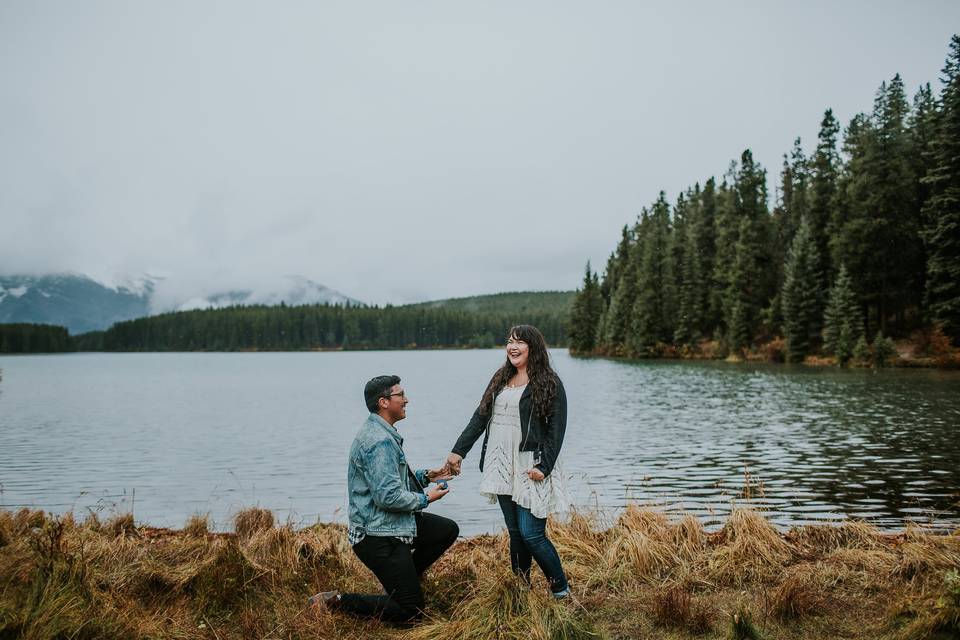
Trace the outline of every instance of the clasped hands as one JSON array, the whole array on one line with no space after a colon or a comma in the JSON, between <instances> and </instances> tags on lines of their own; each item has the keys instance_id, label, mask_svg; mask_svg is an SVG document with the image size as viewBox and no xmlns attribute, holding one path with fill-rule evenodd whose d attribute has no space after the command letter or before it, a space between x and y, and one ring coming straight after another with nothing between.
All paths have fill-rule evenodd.
<instances>
[{"instance_id":1,"label":"clasped hands","mask_svg":"<svg viewBox=\"0 0 960 640\"><path fill-rule=\"evenodd\" d=\"M461 471L462 456L455 453L450 453L442 466L436 469L430 470L426 473L430 482L440 480L447 480L451 479L455 476L460 475ZM534 467L525 471L527 475L531 480L540 481L544 480L545 476L541 470Z\"/></svg>"}]
</instances>

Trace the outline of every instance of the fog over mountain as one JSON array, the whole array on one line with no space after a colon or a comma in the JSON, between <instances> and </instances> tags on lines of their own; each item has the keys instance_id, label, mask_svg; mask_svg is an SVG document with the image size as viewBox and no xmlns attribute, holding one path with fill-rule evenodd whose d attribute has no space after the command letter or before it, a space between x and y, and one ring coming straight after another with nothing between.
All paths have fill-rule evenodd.
<instances>
[{"instance_id":1,"label":"fog over mountain","mask_svg":"<svg viewBox=\"0 0 960 640\"><path fill-rule=\"evenodd\" d=\"M260 290L260 282L293 273L372 303L407 302L517 290L568 290L577 286L588 258L601 269L621 229L665 189L670 200L695 182L720 175L749 146L775 182L783 153L798 135L811 150L824 109L831 107L842 124L864 108L880 83L900 72L911 94L921 82L935 82L947 41L960 22L960 4L954 0L903 2L527 2L254 2L3 0L0 14L0 274L77 271L107 282L112 274L175 272L176 281L156 285L155 300L187 300L233 290Z\"/></svg>"},{"instance_id":2,"label":"fog over mountain","mask_svg":"<svg viewBox=\"0 0 960 640\"><path fill-rule=\"evenodd\" d=\"M176 280L168 275L143 275L132 278L99 281L83 274L63 273L43 275L0 275L0 323L25 322L65 326L74 334L107 328L116 322L168 311L188 310L257 304L274 305L282 303L289 305L316 304L361 304L361 302L308 279L298 276L258 279L244 287L195 293L191 296L177 295L178 287L169 285Z\"/></svg>"}]
</instances>

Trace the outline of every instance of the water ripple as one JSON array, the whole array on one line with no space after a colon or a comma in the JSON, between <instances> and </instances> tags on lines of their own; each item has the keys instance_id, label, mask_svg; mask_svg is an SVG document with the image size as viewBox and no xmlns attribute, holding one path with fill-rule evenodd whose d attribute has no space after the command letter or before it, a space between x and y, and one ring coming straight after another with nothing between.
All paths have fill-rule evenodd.
<instances>
[{"instance_id":1,"label":"water ripple","mask_svg":"<svg viewBox=\"0 0 960 640\"><path fill-rule=\"evenodd\" d=\"M439 464L471 414L489 376L503 358L499 351L255 354L96 354L3 358L4 377L0 397L0 506L106 513L133 511L140 522L178 527L193 513L209 513L218 527L227 527L237 509L258 503L297 523L345 520L346 450L364 414L360 391L366 379L386 371L400 374L411 401L407 420L399 424L409 458L425 467ZM563 457L578 504L615 513L632 501L670 512L695 514L709 526L719 526L734 505L748 503L782 526L860 518L892 530L914 521L940 527L960 524L960 374L934 371L855 371L689 362L622 362L574 358L558 351L552 354L570 399L569 422ZM498 508L479 497L478 447L468 457L450 495L431 509L458 519L465 535L502 527Z\"/></svg>"}]
</instances>

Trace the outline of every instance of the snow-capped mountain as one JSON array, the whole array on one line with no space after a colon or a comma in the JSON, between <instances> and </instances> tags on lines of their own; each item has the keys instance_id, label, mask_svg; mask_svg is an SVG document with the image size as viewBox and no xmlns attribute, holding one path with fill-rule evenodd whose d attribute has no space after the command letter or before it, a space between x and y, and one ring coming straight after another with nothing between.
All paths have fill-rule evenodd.
<instances>
[{"instance_id":1,"label":"snow-capped mountain","mask_svg":"<svg viewBox=\"0 0 960 640\"><path fill-rule=\"evenodd\" d=\"M360 305L360 302L332 289L300 276L287 276L265 285L250 289L232 290L199 297L193 297L175 306L177 310L187 310L211 308L220 308L238 305L278 305L282 302L289 306L312 304L339 304Z\"/></svg>"},{"instance_id":2,"label":"snow-capped mountain","mask_svg":"<svg viewBox=\"0 0 960 640\"><path fill-rule=\"evenodd\" d=\"M240 288L200 295L178 295L175 280L168 276L145 275L117 280L96 280L82 274L65 274L0 276L0 323L31 323L54 324L67 327L72 334L105 329L117 322L168 311L187 310L256 304L276 305L282 302L290 306L308 304L345 304L358 305L362 303L320 284L299 276L284 277L247 289Z\"/></svg>"},{"instance_id":3,"label":"snow-capped mountain","mask_svg":"<svg viewBox=\"0 0 960 640\"><path fill-rule=\"evenodd\" d=\"M81 274L51 274L42 276L22 275L0 276L0 323L38 323L65 326L74 334L94 330L107 328L115 322L147 315L150 309L149 299L156 283L151 280L142 281L139 288L128 288L123 285L107 286Z\"/></svg>"}]
</instances>

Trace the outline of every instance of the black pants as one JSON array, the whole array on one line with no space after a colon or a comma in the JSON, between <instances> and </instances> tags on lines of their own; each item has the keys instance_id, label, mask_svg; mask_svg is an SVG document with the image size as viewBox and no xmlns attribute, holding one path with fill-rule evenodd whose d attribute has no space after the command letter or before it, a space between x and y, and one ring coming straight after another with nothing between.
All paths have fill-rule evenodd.
<instances>
[{"instance_id":1,"label":"black pants","mask_svg":"<svg viewBox=\"0 0 960 640\"><path fill-rule=\"evenodd\" d=\"M413 545L408 545L393 537L381 537L367 536L352 548L359 558L376 576L384 587L386 595L342 594L339 607L343 610L364 617L376 617L393 622L405 622L414 620L420 617L425 604L419 578L455 541L459 533L458 525L452 520L436 515L423 513L416 514L417 532Z\"/></svg>"}]
</instances>

